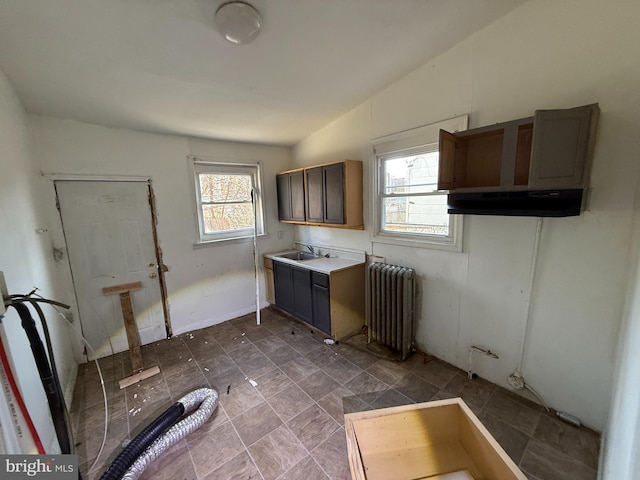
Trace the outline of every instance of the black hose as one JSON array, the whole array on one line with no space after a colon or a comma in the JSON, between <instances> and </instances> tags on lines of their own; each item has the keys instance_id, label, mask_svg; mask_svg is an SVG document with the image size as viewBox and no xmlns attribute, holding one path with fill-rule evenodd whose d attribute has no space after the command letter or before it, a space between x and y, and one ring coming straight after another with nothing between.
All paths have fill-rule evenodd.
<instances>
[{"instance_id":1,"label":"black hose","mask_svg":"<svg viewBox=\"0 0 640 480\"><path fill-rule=\"evenodd\" d=\"M67 454L71 453L70 437L65 418L65 410L63 406L64 399L58 393L58 388L55 377L51 369L43 344L41 340L34 321L28 308L21 303L17 302L10 303L17 311L22 321L22 326L28 338L32 352L48 402L54 427L60 448L63 454Z\"/></svg>"},{"instance_id":2,"label":"black hose","mask_svg":"<svg viewBox=\"0 0 640 480\"><path fill-rule=\"evenodd\" d=\"M100 480L120 480L122 477L141 454L159 437L183 415L185 409L183 404L178 402L170 407L139 433L116 457L107 470L100 478Z\"/></svg>"},{"instance_id":3,"label":"black hose","mask_svg":"<svg viewBox=\"0 0 640 480\"><path fill-rule=\"evenodd\" d=\"M64 400L64 393L61 386L56 365L51 338L46 319L43 312L36 299L31 298L28 300L37 312L40 319L44 335L50 364L55 385L57 394L62 400L62 405L66 424L71 426L71 423L68 409ZM72 429L68 429L69 441L72 450L68 453L75 453L75 447Z\"/></svg>"}]
</instances>

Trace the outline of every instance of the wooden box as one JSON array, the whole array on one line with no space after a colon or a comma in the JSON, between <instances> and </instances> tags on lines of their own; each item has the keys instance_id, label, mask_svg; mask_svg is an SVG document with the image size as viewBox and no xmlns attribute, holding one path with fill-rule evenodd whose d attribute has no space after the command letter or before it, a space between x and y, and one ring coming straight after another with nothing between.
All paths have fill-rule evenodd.
<instances>
[{"instance_id":1,"label":"wooden box","mask_svg":"<svg viewBox=\"0 0 640 480\"><path fill-rule=\"evenodd\" d=\"M345 428L350 467L353 480L402 480L441 479L508 480L527 480L523 474L460 397L446 400L421 403L348 414L345 415Z\"/></svg>"}]
</instances>

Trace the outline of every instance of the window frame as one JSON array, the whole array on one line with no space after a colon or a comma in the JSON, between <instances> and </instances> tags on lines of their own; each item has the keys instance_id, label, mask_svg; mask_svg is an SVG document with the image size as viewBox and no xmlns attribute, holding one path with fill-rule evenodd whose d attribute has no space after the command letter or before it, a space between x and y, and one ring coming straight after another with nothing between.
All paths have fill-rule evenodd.
<instances>
[{"instance_id":1,"label":"window frame","mask_svg":"<svg viewBox=\"0 0 640 480\"><path fill-rule=\"evenodd\" d=\"M196 246L223 242L247 240L253 238L255 232L259 236L265 235L264 206L260 162L254 163L237 163L218 161L210 161L195 157L191 161L192 173L193 196L197 222L196 236ZM238 174L250 176L252 188L255 195L255 215L256 227L248 229L230 230L214 233L205 233L203 206L211 203L202 201L199 175L203 173L208 174Z\"/></svg>"},{"instance_id":2,"label":"window frame","mask_svg":"<svg viewBox=\"0 0 640 480\"><path fill-rule=\"evenodd\" d=\"M468 116L464 115L444 121L377 138L372 141L372 162L374 166L373 185L373 228L372 243L391 244L422 248L428 248L460 252L462 251L462 242L463 220L462 215L449 215L449 235L445 236L421 233L394 232L382 229L385 198L394 197L384 192L385 184L383 165L386 160L437 150L438 146L440 128L452 132L466 130L468 122ZM401 196L434 196L446 195L448 191L437 191L405 195Z\"/></svg>"}]
</instances>

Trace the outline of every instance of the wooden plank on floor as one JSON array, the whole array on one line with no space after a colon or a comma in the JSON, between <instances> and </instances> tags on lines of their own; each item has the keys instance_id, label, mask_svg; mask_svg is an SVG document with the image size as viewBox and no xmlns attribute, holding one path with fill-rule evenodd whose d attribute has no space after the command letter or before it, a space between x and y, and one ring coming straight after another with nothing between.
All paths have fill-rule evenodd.
<instances>
[{"instance_id":1,"label":"wooden plank on floor","mask_svg":"<svg viewBox=\"0 0 640 480\"><path fill-rule=\"evenodd\" d=\"M123 389L138 382L151 377L161 372L158 366L155 366L148 369L125 378L119 381L119 385L120 389Z\"/></svg>"}]
</instances>

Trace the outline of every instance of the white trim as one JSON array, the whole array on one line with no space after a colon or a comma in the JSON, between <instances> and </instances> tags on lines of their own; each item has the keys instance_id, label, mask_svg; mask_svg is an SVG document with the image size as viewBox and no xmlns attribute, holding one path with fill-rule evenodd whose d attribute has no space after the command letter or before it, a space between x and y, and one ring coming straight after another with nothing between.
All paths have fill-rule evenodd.
<instances>
[{"instance_id":1,"label":"white trim","mask_svg":"<svg viewBox=\"0 0 640 480\"><path fill-rule=\"evenodd\" d=\"M53 181L106 181L129 182L147 182L151 180L151 176L133 176L111 175L102 175L80 174L58 174L41 172L42 176Z\"/></svg>"},{"instance_id":2,"label":"white trim","mask_svg":"<svg viewBox=\"0 0 640 480\"><path fill-rule=\"evenodd\" d=\"M468 115L463 115L432 124L431 124L375 138L371 142L375 152L378 155L393 151L397 151L406 149L420 145L424 145L430 143L437 143L439 140L439 130L442 129L452 132L462 131L467 129L468 121Z\"/></svg>"},{"instance_id":3,"label":"white trim","mask_svg":"<svg viewBox=\"0 0 640 480\"><path fill-rule=\"evenodd\" d=\"M200 206L198 174L205 171L209 168L218 173L235 173L250 174L252 178L252 187L257 191L256 200L256 208L258 212L260 230L257 236L261 237L266 235L266 222L263 205L262 178L262 165L260 161L237 160L226 158L212 158L204 159L198 156L188 155L187 157L190 180L195 229L195 235L194 248L205 246L219 245L224 242L233 243L251 240L254 233L253 227L247 235L238 234L240 231L209 235L204 234L204 222Z\"/></svg>"},{"instance_id":4,"label":"white trim","mask_svg":"<svg viewBox=\"0 0 640 480\"><path fill-rule=\"evenodd\" d=\"M463 220L462 215L450 215L450 236L440 237L433 235L381 232L381 182L380 170L381 166L379 159L387 154L404 151L408 154L418 147L436 144L439 142L439 129L455 132L466 130L468 123L468 115L463 115L432 124L376 138L371 141L372 149L373 180L372 197L372 217L373 232L371 238L372 243L399 245L417 248L430 248L458 252L462 252L462 242Z\"/></svg>"}]
</instances>

